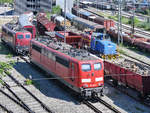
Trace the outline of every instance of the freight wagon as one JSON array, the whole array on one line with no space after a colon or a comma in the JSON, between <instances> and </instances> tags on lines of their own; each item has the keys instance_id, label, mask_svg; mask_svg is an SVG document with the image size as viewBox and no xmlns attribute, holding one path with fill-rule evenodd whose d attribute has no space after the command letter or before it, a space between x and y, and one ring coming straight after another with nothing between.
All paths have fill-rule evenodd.
<instances>
[{"instance_id":1,"label":"freight wagon","mask_svg":"<svg viewBox=\"0 0 150 113\"><path fill-rule=\"evenodd\" d=\"M79 44L82 38L82 36L78 34L71 32L57 31L59 32L55 32L55 33L57 40L63 42L65 37L66 39L66 43L70 44L71 45L78 48L79 46Z\"/></svg>"},{"instance_id":2,"label":"freight wagon","mask_svg":"<svg viewBox=\"0 0 150 113\"><path fill-rule=\"evenodd\" d=\"M130 33L125 32L124 34L123 32L123 40L125 44L129 45L134 46L140 49L140 50L150 52L150 39L146 38L144 38L141 36L136 35L132 36L135 38L131 38L131 37ZM112 39L117 40L119 39L117 39L118 35L118 34L117 30L116 30L112 28L108 31L110 32L108 32Z\"/></svg>"},{"instance_id":3,"label":"freight wagon","mask_svg":"<svg viewBox=\"0 0 150 113\"><path fill-rule=\"evenodd\" d=\"M65 85L72 89L74 91L78 93L83 97L86 98L94 96L99 96L101 95L103 91L104 79L104 75L103 71L104 67L103 64L103 60L91 54L84 50L74 48L66 43L54 41L49 38L38 38L31 41L31 53L30 58L31 62L32 62L44 70L51 75L56 79L57 79Z\"/></svg>"},{"instance_id":4,"label":"freight wagon","mask_svg":"<svg viewBox=\"0 0 150 113\"><path fill-rule=\"evenodd\" d=\"M118 60L114 62L108 61L104 61L105 73L107 75L111 76L114 81L114 84L117 85L118 83L119 82L125 85L125 86L129 86L129 87L134 89L138 91L141 97L145 97L149 95L150 95L150 89L149 85L150 81L150 67L145 65L141 64L128 60L124 59L119 59L121 60Z\"/></svg>"},{"instance_id":5,"label":"freight wagon","mask_svg":"<svg viewBox=\"0 0 150 113\"><path fill-rule=\"evenodd\" d=\"M36 16L37 20L37 29L39 34L42 35L46 35L45 32L50 32L55 30L56 26L56 24L51 21L47 20L49 19L47 18L45 13L38 13L37 18Z\"/></svg>"}]
</instances>

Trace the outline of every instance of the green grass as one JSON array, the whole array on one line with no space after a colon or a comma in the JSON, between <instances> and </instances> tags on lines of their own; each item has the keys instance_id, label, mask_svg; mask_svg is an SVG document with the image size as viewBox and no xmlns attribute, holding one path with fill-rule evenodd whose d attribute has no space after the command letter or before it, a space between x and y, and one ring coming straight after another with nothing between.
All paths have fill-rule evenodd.
<instances>
[{"instance_id":1,"label":"green grass","mask_svg":"<svg viewBox=\"0 0 150 113\"><path fill-rule=\"evenodd\" d=\"M25 81L26 85L32 85L33 83L33 81L29 79L28 79Z\"/></svg>"},{"instance_id":2,"label":"green grass","mask_svg":"<svg viewBox=\"0 0 150 113\"><path fill-rule=\"evenodd\" d=\"M14 56L10 53L5 57L8 58L12 58Z\"/></svg>"},{"instance_id":3,"label":"green grass","mask_svg":"<svg viewBox=\"0 0 150 113\"><path fill-rule=\"evenodd\" d=\"M142 28L147 31L150 31L150 23L145 22L141 22L139 19L135 18L134 19L134 23L135 27L140 28ZM132 22L131 19L124 17L122 17L122 23L125 24L131 25ZM109 19L114 19L112 20L118 21L118 16L116 15L114 16L108 16Z\"/></svg>"},{"instance_id":4,"label":"green grass","mask_svg":"<svg viewBox=\"0 0 150 113\"><path fill-rule=\"evenodd\" d=\"M4 81L0 79L0 84L4 85Z\"/></svg>"}]
</instances>

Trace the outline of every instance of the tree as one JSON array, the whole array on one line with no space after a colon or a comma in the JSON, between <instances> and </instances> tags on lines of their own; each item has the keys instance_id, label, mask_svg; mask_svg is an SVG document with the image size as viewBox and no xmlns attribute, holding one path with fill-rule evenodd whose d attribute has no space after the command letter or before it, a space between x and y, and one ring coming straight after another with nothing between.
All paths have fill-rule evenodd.
<instances>
[{"instance_id":1,"label":"tree","mask_svg":"<svg viewBox=\"0 0 150 113\"><path fill-rule=\"evenodd\" d=\"M5 3L13 3L15 1L13 0L1 0L0 3L4 4Z\"/></svg>"},{"instance_id":2,"label":"tree","mask_svg":"<svg viewBox=\"0 0 150 113\"><path fill-rule=\"evenodd\" d=\"M60 6L54 6L52 9L52 14L60 14L61 12L61 10Z\"/></svg>"}]
</instances>

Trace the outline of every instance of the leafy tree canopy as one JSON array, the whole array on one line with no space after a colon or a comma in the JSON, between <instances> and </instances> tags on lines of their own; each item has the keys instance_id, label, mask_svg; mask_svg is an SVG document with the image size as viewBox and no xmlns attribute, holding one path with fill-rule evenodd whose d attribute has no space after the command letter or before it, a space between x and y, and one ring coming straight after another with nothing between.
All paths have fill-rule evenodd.
<instances>
[{"instance_id":1,"label":"leafy tree canopy","mask_svg":"<svg viewBox=\"0 0 150 113\"><path fill-rule=\"evenodd\" d=\"M0 3L3 3L1 4L6 3L13 3L15 1L13 0L0 0Z\"/></svg>"},{"instance_id":2,"label":"leafy tree canopy","mask_svg":"<svg viewBox=\"0 0 150 113\"><path fill-rule=\"evenodd\" d=\"M60 14L61 13L61 9L60 6L54 6L52 9L52 13L55 14Z\"/></svg>"}]
</instances>

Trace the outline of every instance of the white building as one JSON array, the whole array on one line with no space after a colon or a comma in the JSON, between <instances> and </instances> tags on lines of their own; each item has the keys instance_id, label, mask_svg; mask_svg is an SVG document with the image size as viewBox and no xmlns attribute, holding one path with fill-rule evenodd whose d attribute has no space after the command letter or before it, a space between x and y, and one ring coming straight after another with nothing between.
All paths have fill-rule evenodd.
<instances>
[{"instance_id":1,"label":"white building","mask_svg":"<svg viewBox=\"0 0 150 113\"><path fill-rule=\"evenodd\" d=\"M41 11L46 11L50 12L52 8L52 1L54 0L14 0L14 2L15 6L14 4L15 14L20 14L27 11L33 11L35 13Z\"/></svg>"},{"instance_id":2,"label":"white building","mask_svg":"<svg viewBox=\"0 0 150 113\"><path fill-rule=\"evenodd\" d=\"M71 12L71 10L73 6L73 1L75 0L66 0L66 12ZM64 6L65 0L56 0L56 5L59 5L62 9L64 12Z\"/></svg>"}]
</instances>

